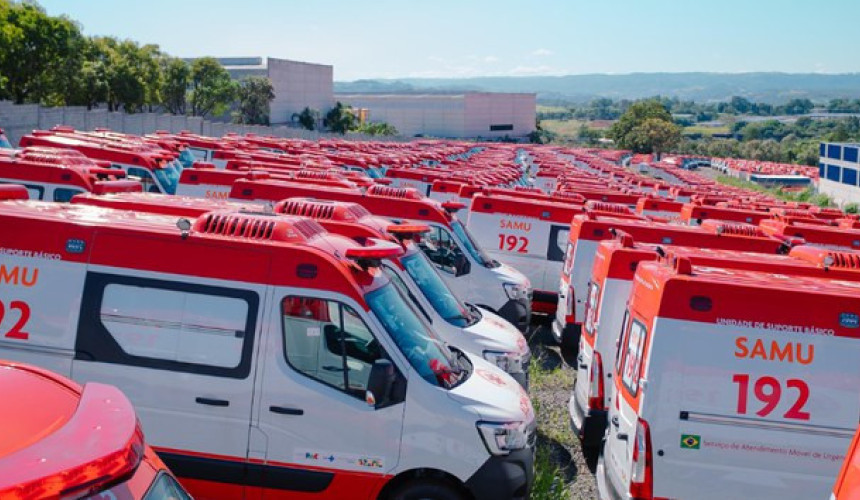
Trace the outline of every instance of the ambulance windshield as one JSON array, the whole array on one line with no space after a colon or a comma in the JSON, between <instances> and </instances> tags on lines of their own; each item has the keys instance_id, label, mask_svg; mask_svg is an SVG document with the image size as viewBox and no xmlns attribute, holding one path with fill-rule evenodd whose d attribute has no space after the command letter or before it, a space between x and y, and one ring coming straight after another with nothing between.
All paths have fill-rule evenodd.
<instances>
[{"instance_id":1,"label":"ambulance windshield","mask_svg":"<svg viewBox=\"0 0 860 500\"><path fill-rule=\"evenodd\" d=\"M451 352L419 318L403 297L391 283L367 294L366 299L369 307L413 367L423 379L434 385L447 388L453 387L465 376L465 372Z\"/></svg>"},{"instance_id":2,"label":"ambulance windshield","mask_svg":"<svg viewBox=\"0 0 860 500\"><path fill-rule=\"evenodd\" d=\"M465 306L460 303L438 274L423 252L415 252L410 255L402 258L401 260L407 272L418 286L433 308L444 320L458 327L467 327L471 322L471 316Z\"/></svg>"},{"instance_id":3,"label":"ambulance windshield","mask_svg":"<svg viewBox=\"0 0 860 500\"><path fill-rule=\"evenodd\" d=\"M175 194L178 184L180 174L172 162L164 165L163 168L157 168L153 170L156 178L160 184L165 194Z\"/></svg>"},{"instance_id":4,"label":"ambulance windshield","mask_svg":"<svg viewBox=\"0 0 860 500\"><path fill-rule=\"evenodd\" d=\"M499 267L498 263L486 255L483 250L471 237L471 236L459 220L453 220L451 225L457 237L468 252L478 263L487 268L492 268Z\"/></svg>"},{"instance_id":5,"label":"ambulance windshield","mask_svg":"<svg viewBox=\"0 0 860 500\"><path fill-rule=\"evenodd\" d=\"M1 133L0 134L0 148L9 148L11 149L12 147L6 136Z\"/></svg>"}]
</instances>

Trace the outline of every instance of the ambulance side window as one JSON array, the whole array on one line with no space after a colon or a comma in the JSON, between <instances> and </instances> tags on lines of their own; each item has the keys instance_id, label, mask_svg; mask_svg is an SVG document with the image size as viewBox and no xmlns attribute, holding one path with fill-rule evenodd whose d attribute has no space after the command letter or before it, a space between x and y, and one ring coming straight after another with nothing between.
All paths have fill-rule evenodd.
<instances>
[{"instance_id":1,"label":"ambulance side window","mask_svg":"<svg viewBox=\"0 0 860 500\"><path fill-rule=\"evenodd\" d=\"M616 358L615 356L616 363L615 367L616 373L621 373L622 360L623 354L623 347L626 343L627 339L626 335L629 324L629 311L625 311L624 317L622 323L621 330L618 337L616 347Z\"/></svg>"},{"instance_id":2,"label":"ambulance side window","mask_svg":"<svg viewBox=\"0 0 860 500\"><path fill-rule=\"evenodd\" d=\"M74 357L79 360L112 363L149 368L235 378L246 378L250 372L254 335L260 296L252 291L161 280L89 272L84 289Z\"/></svg>"},{"instance_id":3,"label":"ambulance side window","mask_svg":"<svg viewBox=\"0 0 860 500\"><path fill-rule=\"evenodd\" d=\"M75 189L59 188L55 188L53 195L53 201L58 202L69 202L73 196L84 192L81 190Z\"/></svg>"},{"instance_id":4,"label":"ambulance side window","mask_svg":"<svg viewBox=\"0 0 860 500\"><path fill-rule=\"evenodd\" d=\"M632 396L636 396L638 392L643 349L646 341L647 332L643 324L636 320L633 320L627 338L621 375L623 384Z\"/></svg>"},{"instance_id":5,"label":"ambulance side window","mask_svg":"<svg viewBox=\"0 0 860 500\"><path fill-rule=\"evenodd\" d=\"M560 262L565 262L565 252L568 246L568 243L570 231L568 226L551 226L549 240L547 250L547 259L551 261Z\"/></svg>"},{"instance_id":6,"label":"ambulance side window","mask_svg":"<svg viewBox=\"0 0 860 500\"><path fill-rule=\"evenodd\" d=\"M289 296L282 301L283 330L285 355L287 361L293 369L306 376L338 389L364 401L372 364L379 359L389 357L359 315L350 307L335 301L317 298Z\"/></svg>"},{"instance_id":7,"label":"ambulance side window","mask_svg":"<svg viewBox=\"0 0 860 500\"><path fill-rule=\"evenodd\" d=\"M459 259L464 259L465 257L458 245L449 232L441 227L437 226L433 226L430 232L423 235L419 244L424 252L433 263L441 267L441 269L452 274L456 272L456 266Z\"/></svg>"}]
</instances>

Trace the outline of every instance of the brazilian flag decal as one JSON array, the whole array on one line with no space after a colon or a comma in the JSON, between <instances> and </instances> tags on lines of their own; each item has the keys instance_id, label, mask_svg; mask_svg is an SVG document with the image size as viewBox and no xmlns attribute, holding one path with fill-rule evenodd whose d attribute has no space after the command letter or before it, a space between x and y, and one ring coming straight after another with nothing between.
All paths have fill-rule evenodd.
<instances>
[{"instance_id":1,"label":"brazilian flag decal","mask_svg":"<svg viewBox=\"0 0 860 500\"><path fill-rule=\"evenodd\" d=\"M683 449L700 449L701 442L701 438L699 435L695 435L683 434L680 441L680 447Z\"/></svg>"}]
</instances>

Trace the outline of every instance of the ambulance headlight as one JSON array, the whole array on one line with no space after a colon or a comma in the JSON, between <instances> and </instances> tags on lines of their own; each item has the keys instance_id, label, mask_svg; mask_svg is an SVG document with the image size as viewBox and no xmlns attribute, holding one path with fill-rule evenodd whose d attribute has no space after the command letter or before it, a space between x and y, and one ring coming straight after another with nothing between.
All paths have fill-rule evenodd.
<instances>
[{"instance_id":1,"label":"ambulance headlight","mask_svg":"<svg viewBox=\"0 0 860 500\"><path fill-rule=\"evenodd\" d=\"M528 429L524 422L512 422L502 423L484 422L482 421L477 423L477 427L486 447L491 455L506 455L513 451L525 448L528 444Z\"/></svg>"},{"instance_id":2,"label":"ambulance headlight","mask_svg":"<svg viewBox=\"0 0 860 500\"><path fill-rule=\"evenodd\" d=\"M511 352L493 351L484 351L483 356L486 360L508 373L519 373L523 371L523 365L520 354Z\"/></svg>"},{"instance_id":3,"label":"ambulance headlight","mask_svg":"<svg viewBox=\"0 0 860 500\"><path fill-rule=\"evenodd\" d=\"M520 284L512 283L503 283L504 290L509 299L514 300L527 300L530 294L529 292L529 288Z\"/></svg>"}]
</instances>

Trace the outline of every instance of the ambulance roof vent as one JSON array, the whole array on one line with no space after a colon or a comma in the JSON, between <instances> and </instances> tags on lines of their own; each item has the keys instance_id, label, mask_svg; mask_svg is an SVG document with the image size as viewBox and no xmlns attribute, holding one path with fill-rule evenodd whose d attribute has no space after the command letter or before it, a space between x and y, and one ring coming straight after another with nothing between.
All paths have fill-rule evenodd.
<instances>
[{"instance_id":1,"label":"ambulance roof vent","mask_svg":"<svg viewBox=\"0 0 860 500\"><path fill-rule=\"evenodd\" d=\"M202 215L197 219L194 228L195 232L200 233L232 237L244 239L266 241L296 242L305 241L320 233L326 232L319 224L312 220L307 219L279 217L275 215L253 214L229 212L214 212Z\"/></svg>"},{"instance_id":2,"label":"ambulance roof vent","mask_svg":"<svg viewBox=\"0 0 860 500\"><path fill-rule=\"evenodd\" d=\"M713 230L716 234L721 235L756 237L762 237L766 236L762 229L756 226L745 224L720 223L713 225Z\"/></svg>"},{"instance_id":3,"label":"ambulance roof vent","mask_svg":"<svg viewBox=\"0 0 860 500\"><path fill-rule=\"evenodd\" d=\"M328 180L338 180L342 177L334 173L329 172L320 170L306 170L300 170L295 172L294 175L297 178L311 179Z\"/></svg>"},{"instance_id":4,"label":"ambulance roof vent","mask_svg":"<svg viewBox=\"0 0 860 500\"><path fill-rule=\"evenodd\" d=\"M291 198L282 201L276 204L274 210L276 213L302 216L320 220L355 221L371 215L366 209L357 203L343 202L336 202L324 200L318 200L310 198Z\"/></svg>"},{"instance_id":5,"label":"ambulance roof vent","mask_svg":"<svg viewBox=\"0 0 860 500\"><path fill-rule=\"evenodd\" d=\"M808 218L814 218L816 217L808 212L808 211L800 209L781 208L775 211L778 216L785 217Z\"/></svg>"},{"instance_id":6,"label":"ambulance roof vent","mask_svg":"<svg viewBox=\"0 0 860 500\"><path fill-rule=\"evenodd\" d=\"M404 199L419 200L423 198L418 191L412 188L398 188L376 184L367 189L367 195L378 197Z\"/></svg>"},{"instance_id":7,"label":"ambulance roof vent","mask_svg":"<svg viewBox=\"0 0 860 500\"><path fill-rule=\"evenodd\" d=\"M839 269L850 269L855 270L860 269L860 254L848 252L829 252L824 258L824 263L825 267Z\"/></svg>"},{"instance_id":8,"label":"ambulance roof vent","mask_svg":"<svg viewBox=\"0 0 860 500\"><path fill-rule=\"evenodd\" d=\"M585 207L587 211L594 211L618 214L630 214L630 211L626 205L591 200L585 203Z\"/></svg>"}]
</instances>

